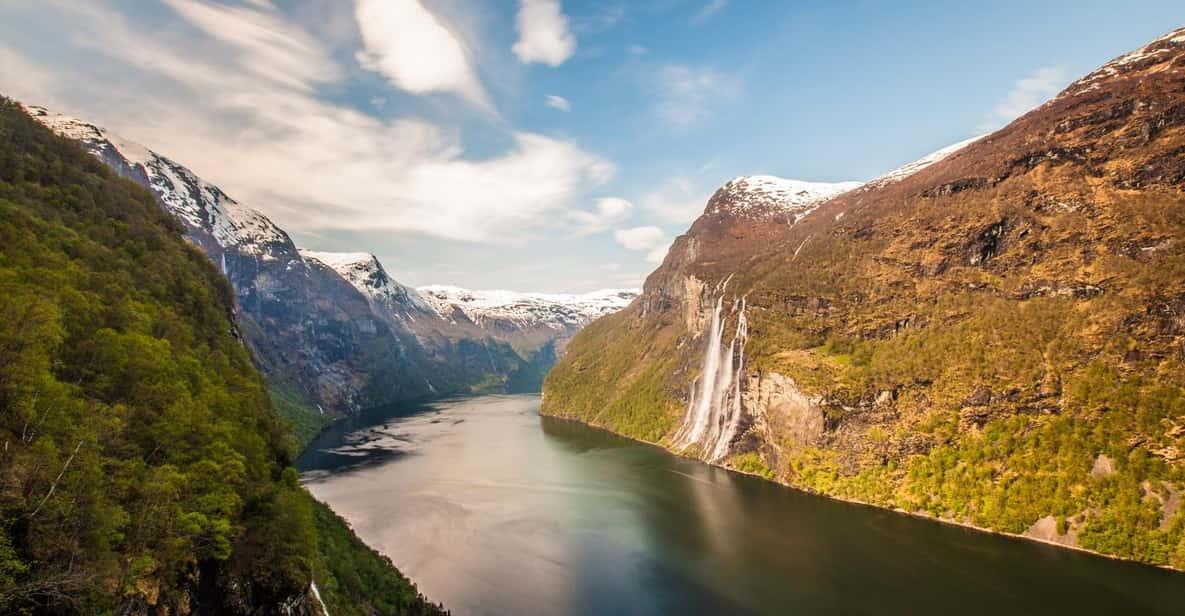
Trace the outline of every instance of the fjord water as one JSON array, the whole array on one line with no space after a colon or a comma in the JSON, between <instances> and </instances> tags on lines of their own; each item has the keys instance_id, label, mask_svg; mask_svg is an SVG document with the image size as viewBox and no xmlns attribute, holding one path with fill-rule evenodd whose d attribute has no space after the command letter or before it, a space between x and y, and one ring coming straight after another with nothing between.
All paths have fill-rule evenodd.
<instances>
[{"instance_id":1,"label":"fjord water","mask_svg":"<svg viewBox=\"0 0 1185 616\"><path fill-rule=\"evenodd\" d=\"M538 415L538 395L473 397L370 411L323 434L300 460L306 486L350 521L363 540L390 557L430 597L458 614L1072 614L1185 614L1185 575L829 500L689 460L593 428Z\"/></svg>"}]
</instances>

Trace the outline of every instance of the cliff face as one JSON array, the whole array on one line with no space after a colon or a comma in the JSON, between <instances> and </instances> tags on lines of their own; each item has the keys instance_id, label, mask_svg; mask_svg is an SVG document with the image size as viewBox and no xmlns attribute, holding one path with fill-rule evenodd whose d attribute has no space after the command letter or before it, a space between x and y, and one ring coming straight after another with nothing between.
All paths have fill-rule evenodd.
<instances>
[{"instance_id":1,"label":"cliff face","mask_svg":"<svg viewBox=\"0 0 1185 616\"><path fill-rule=\"evenodd\" d=\"M1007 532L1030 533L1060 542L1155 563L1185 566L1185 514L1178 505L1185 477L1185 244L1185 30L1178 30L1114 61L1076 82L1056 98L993 134L956 145L869 182L813 203L804 214L783 195L783 207L736 207L749 197L732 182L721 189L647 282L641 299L624 312L598 321L577 336L545 385L545 411L588 421L717 463L762 474L797 487ZM1114 461L1105 473L1091 473L1102 458Z\"/></svg>"}]
</instances>

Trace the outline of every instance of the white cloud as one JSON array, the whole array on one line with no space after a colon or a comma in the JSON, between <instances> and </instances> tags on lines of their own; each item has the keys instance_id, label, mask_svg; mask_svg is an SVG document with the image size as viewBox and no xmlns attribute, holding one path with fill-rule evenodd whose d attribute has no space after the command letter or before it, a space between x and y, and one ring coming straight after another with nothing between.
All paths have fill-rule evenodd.
<instances>
[{"instance_id":1,"label":"white cloud","mask_svg":"<svg viewBox=\"0 0 1185 616\"><path fill-rule=\"evenodd\" d=\"M655 110L659 118L674 129L686 129L706 118L717 101L734 97L739 91L739 82L736 78L720 73L710 67L696 67L680 64L671 64L660 67L651 77L660 97Z\"/></svg>"},{"instance_id":2,"label":"white cloud","mask_svg":"<svg viewBox=\"0 0 1185 616\"><path fill-rule=\"evenodd\" d=\"M1068 72L1062 67L1052 66L1038 69L1028 76L1017 81L1007 95L995 105L986 119L975 129L980 134L996 130L1048 100L1066 86L1071 81Z\"/></svg>"},{"instance_id":3,"label":"white cloud","mask_svg":"<svg viewBox=\"0 0 1185 616\"><path fill-rule=\"evenodd\" d=\"M383 74L396 87L417 94L444 92L457 94L481 107L490 107L470 60L469 52L463 42L417 0L356 0L355 15L365 49L357 53L356 57L362 67Z\"/></svg>"},{"instance_id":4,"label":"white cloud","mask_svg":"<svg viewBox=\"0 0 1185 616\"><path fill-rule=\"evenodd\" d=\"M239 64L259 78L311 90L312 83L333 81L339 78L340 73L336 65L322 53L318 43L304 32L289 26L279 19L269 4L256 9L207 4L193 0L164 0L177 14L191 25L210 37L240 50Z\"/></svg>"},{"instance_id":5,"label":"white cloud","mask_svg":"<svg viewBox=\"0 0 1185 616\"><path fill-rule=\"evenodd\" d=\"M638 44L633 44L628 46L627 46L626 50L628 54L635 56L640 56L645 55L650 52L646 46Z\"/></svg>"},{"instance_id":6,"label":"white cloud","mask_svg":"<svg viewBox=\"0 0 1185 616\"><path fill-rule=\"evenodd\" d=\"M654 226L642 226L624 229L614 230L614 239L621 245L627 249L637 251L647 251L646 260L651 263L661 263L666 255L668 247L668 241L664 232L661 228Z\"/></svg>"},{"instance_id":7,"label":"white cloud","mask_svg":"<svg viewBox=\"0 0 1185 616\"><path fill-rule=\"evenodd\" d=\"M684 177L673 177L654 190L643 195L639 202L644 209L665 222L673 224L686 225L695 220L704 210L706 203L712 192L699 189L693 181Z\"/></svg>"},{"instance_id":8,"label":"white cloud","mask_svg":"<svg viewBox=\"0 0 1185 616\"><path fill-rule=\"evenodd\" d=\"M573 55L576 47L576 41L569 30L567 17L562 13L559 0L520 0L517 18L518 39L511 49L523 63L540 63L557 67Z\"/></svg>"},{"instance_id":9,"label":"white cloud","mask_svg":"<svg viewBox=\"0 0 1185 616\"><path fill-rule=\"evenodd\" d=\"M708 0L692 18L692 23L697 24L702 23L723 9L728 5L729 0Z\"/></svg>"},{"instance_id":10,"label":"white cloud","mask_svg":"<svg viewBox=\"0 0 1185 616\"><path fill-rule=\"evenodd\" d=\"M547 95L545 99L545 104L549 107L566 112L570 111L571 107L570 101L563 97L556 95Z\"/></svg>"},{"instance_id":11,"label":"white cloud","mask_svg":"<svg viewBox=\"0 0 1185 616\"><path fill-rule=\"evenodd\" d=\"M604 231L627 218L633 208L632 202L619 198L612 197L598 199L594 211L577 210L571 213L572 222L577 226L576 235L588 235Z\"/></svg>"},{"instance_id":12,"label":"white cloud","mask_svg":"<svg viewBox=\"0 0 1185 616\"><path fill-rule=\"evenodd\" d=\"M341 74L327 49L280 20L269 10L196 8L191 0L169 0L186 27L134 28L117 12L67 0L28 0L45 13L44 19L73 34L59 42L67 52L55 60L32 60L6 43L0 43L0 79L8 94L95 122L179 161L247 205L261 209L282 226L305 234L338 230L405 231L465 241L508 242L569 225L573 205L614 174L614 165L571 142L503 127L509 148L475 160L457 131L409 116L386 121L319 97L310 85ZM240 23L214 34L221 20L234 16ZM121 87L113 89L103 75L119 75ZM303 54L299 66L283 55L288 52Z\"/></svg>"}]
</instances>

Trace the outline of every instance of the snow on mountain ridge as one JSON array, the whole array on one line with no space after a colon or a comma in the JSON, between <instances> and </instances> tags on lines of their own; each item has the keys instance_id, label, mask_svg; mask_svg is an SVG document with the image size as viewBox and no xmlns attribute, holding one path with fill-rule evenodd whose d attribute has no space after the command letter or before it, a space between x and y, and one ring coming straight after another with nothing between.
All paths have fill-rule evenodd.
<instances>
[{"instance_id":1,"label":"snow on mountain ridge","mask_svg":"<svg viewBox=\"0 0 1185 616\"><path fill-rule=\"evenodd\" d=\"M1154 65L1157 58L1170 53L1177 47L1185 44L1185 28L1178 28L1154 40L1142 47L1124 54L1112 60L1106 64L1071 84L1054 100L1070 95L1077 95L1101 87L1101 81L1121 74L1130 68L1138 66L1149 60Z\"/></svg>"},{"instance_id":2,"label":"snow on mountain ridge","mask_svg":"<svg viewBox=\"0 0 1185 616\"><path fill-rule=\"evenodd\" d=\"M794 223L826 200L860 186L860 182L825 183L787 179L766 175L738 176L724 184L710 199L706 211L707 215L725 213L750 217L759 217L777 214L789 214L794 216Z\"/></svg>"},{"instance_id":3,"label":"snow on mountain ridge","mask_svg":"<svg viewBox=\"0 0 1185 616\"><path fill-rule=\"evenodd\" d=\"M979 135L974 137L955 143L935 151L919 159L915 160L875 178L861 186L861 191L882 186L902 180L942 160L963 149L987 135Z\"/></svg>"},{"instance_id":4,"label":"snow on mountain ridge","mask_svg":"<svg viewBox=\"0 0 1185 616\"><path fill-rule=\"evenodd\" d=\"M402 306L407 317L415 319L406 309L410 309L436 314L434 307L425 301L416 290L401 284L392 279L374 254L362 252L330 252L302 249L298 249L302 258L319 262L337 273L365 296L373 300Z\"/></svg>"},{"instance_id":5,"label":"snow on mountain ridge","mask_svg":"<svg viewBox=\"0 0 1185 616\"><path fill-rule=\"evenodd\" d=\"M168 210L192 227L205 229L222 248L236 247L243 253L269 257L268 245L290 243L289 237L263 214L232 199L216 186L203 180L187 168L135 142L127 140L96 125L39 107L25 105L24 110L33 118L60 135L81 142L92 154L101 159L107 155L122 160L127 171L140 174L156 191Z\"/></svg>"},{"instance_id":6,"label":"snow on mountain ridge","mask_svg":"<svg viewBox=\"0 0 1185 616\"><path fill-rule=\"evenodd\" d=\"M638 294L637 290L609 289L582 294L561 294L525 293L503 290L475 291L447 285L430 285L417 288L421 297L445 319L450 319L454 310L459 310L474 323L483 327L491 320L509 321L522 329L540 324L557 330L574 326L582 327L598 317L618 311L628 305Z\"/></svg>"}]
</instances>

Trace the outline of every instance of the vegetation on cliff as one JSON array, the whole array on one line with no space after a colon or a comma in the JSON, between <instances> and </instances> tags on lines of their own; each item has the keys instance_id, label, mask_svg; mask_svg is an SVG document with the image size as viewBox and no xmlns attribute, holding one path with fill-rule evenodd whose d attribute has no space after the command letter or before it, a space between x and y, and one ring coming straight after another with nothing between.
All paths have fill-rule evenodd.
<instances>
[{"instance_id":1,"label":"vegetation on cliff","mask_svg":"<svg viewBox=\"0 0 1185 616\"><path fill-rule=\"evenodd\" d=\"M182 229L145 189L114 175L101 162L35 123L10 101L0 100L0 440L0 611L7 613L124 613L173 612L271 613L307 604L312 578L326 579L335 613L367 613L371 607L411 613L433 610L387 562L361 546L342 523L314 502L296 481L293 440L277 418L263 382L231 325L232 290L206 258L182 240Z\"/></svg>"},{"instance_id":2,"label":"vegetation on cliff","mask_svg":"<svg viewBox=\"0 0 1185 616\"><path fill-rule=\"evenodd\" d=\"M1185 107L1179 74L1185 63L1185 31L1177 31L1075 83L1061 96L933 166L893 182L873 183L832 199L797 224L769 224L710 210L676 243L663 266L648 279L644 297L627 311L596 323L576 338L545 386L546 411L602 425L648 441L669 438L681 422L706 337L694 326L720 282L728 278L728 297L748 297L749 339L746 372L752 379L772 372L791 378L811 406L752 408L747 429L733 443L730 465L801 488L1006 532L1025 533L1050 515L1057 521L1057 541L1117 556L1185 569L1185 255ZM821 414L822 435L808 438L781 428L796 414ZM631 405L631 391L649 391L649 401Z\"/></svg>"}]
</instances>

